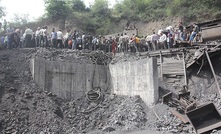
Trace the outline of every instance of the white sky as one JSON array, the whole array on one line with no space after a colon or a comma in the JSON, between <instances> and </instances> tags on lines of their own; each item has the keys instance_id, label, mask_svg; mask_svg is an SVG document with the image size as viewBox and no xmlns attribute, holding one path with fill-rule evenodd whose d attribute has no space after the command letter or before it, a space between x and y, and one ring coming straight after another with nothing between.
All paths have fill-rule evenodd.
<instances>
[{"instance_id":1,"label":"white sky","mask_svg":"<svg viewBox=\"0 0 221 134\"><path fill-rule=\"evenodd\" d=\"M7 16L2 18L8 20L6 21L10 21L14 18L14 14L22 15L27 14L29 15L29 20L34 20L40 17L44 14L44 0L1 0L1 1L0 5L4 7L5 7L6 15ZM85 2L86 6L90 6L88 5L93 4L94 0L82 0ZM110 5L112 6L115 2L115 0L109 0Z\"/></svg>"}]
</instances>

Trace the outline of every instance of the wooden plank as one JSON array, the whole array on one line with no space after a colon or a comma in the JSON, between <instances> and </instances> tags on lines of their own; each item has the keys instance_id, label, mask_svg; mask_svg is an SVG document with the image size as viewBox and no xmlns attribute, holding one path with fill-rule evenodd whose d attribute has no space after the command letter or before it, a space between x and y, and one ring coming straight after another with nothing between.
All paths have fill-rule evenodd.
<instances>
[{"instance_id":1,"label":"wooden plank","mask_svg":"<svg viewBox=\"0 0 221 134\"><path fill-rule=\"evenodd\" d=\"M183 53L183 67L184 75L185 85L187 86L188 85L187 80L186 69L185 58L184 51Z\"/></svg>"},{"instance_id":2,"label":"wooden plank","mask_svg":"<svg viewBox=\"0 0 221 134\"><path fill-rule=\"evenodd\" d=\"M185 124L189 122L189 121L186 115L183 115L176 111L171 109L172 110L170 110L172 114L178 118L184 123L185 123Z\"/></svg>"},{"instance_id":3,"label":"wooden plank","mask_svg":"<svg viewBox=\"0 0 221 134\"><path fill-rule=\"evenodd\" d=\"M161 74L161 78L163 78L163 70L162 61L163 63L162 58L162 54L160 50L160 64Z\"/></svg>"}]
</instances>

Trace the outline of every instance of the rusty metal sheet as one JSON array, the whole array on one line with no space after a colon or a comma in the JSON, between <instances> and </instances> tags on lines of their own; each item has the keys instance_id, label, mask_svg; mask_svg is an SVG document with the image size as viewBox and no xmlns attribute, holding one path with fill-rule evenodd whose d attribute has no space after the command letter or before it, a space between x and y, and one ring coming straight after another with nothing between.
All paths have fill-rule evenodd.
<instances>
[{"instance_id":1,"label":"rusty metal sheet","mask_svg":"<svg viewBox=\"0 0 221 134\"><path fill-rule=\"evenodd\" d=\"M181 114L178 112L172 109L170 110L172 114L178 118L184 123L185 123L185 124L189 122L189 121L186 115L185 114Z\"/></svg>"}]
</instances>

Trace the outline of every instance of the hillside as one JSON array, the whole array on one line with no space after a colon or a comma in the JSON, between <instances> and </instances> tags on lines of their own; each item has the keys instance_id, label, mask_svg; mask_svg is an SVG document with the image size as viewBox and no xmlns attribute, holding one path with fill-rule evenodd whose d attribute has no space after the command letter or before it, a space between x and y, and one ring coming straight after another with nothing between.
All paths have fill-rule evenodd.
<instances>
[{"instance_id":1,"label":"hillside","mask_svg":"<svg viewBox=\"0 0 221 134\"><path fill-rule=\"evenodd\" d=\"M204 21L216 19L221 17L221 12L220 1L196 0L191 1L185 0L147 0L139 1L123 0L118 2L114 7L110 8L107 0L95 0L94 4L87 8L82 0L62 1L56 2L52 0L47 0L45 4L46 8L46 13L47 19L41 20L37 23L31 28L36 29L38 26L49 25L49 32L53 26L57 29L61 28L62 30L73 29L92 33L95 35L105 35L123 31L127 24L128 25L138 28L140 35L145 35L152 32L154 30L171 25L174 26L180 21L183 21L184 25L188 25L192 22L204 22Z\"/></svg>"}]
</instances>

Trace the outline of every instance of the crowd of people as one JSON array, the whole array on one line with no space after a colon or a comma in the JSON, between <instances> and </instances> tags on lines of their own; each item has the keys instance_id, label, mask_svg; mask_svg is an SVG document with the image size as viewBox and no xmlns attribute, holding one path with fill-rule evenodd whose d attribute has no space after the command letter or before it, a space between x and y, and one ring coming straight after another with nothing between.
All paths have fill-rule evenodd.
<instances>
[{"instance_id":1,"label":"crowd of people","mask_svg":"<svg viewBox=\"0 0 221 134\"><path fill-rule=\"evenodd\" d=\"M162 30L159 30L158 33L153 32L151 35L143 36L139 37L138 35L134 34L130 37L126 33L118 34L114 36L107 37L99 35L97 36L93 36L89 33L80 32L76 30L72 31L73 30L67 30L65 34L61 29L57 29L53 28L52 31L48 31L48 26L38 27L35 31L27 27L23 34L19 28L20 27L14 28L9 28L5 29L5 35L1 37L0 45L4 48L8 48L9 49L19 47L48 47L57 48L64 49L62 48L77 49L102 50L106 52L111 52L115 55L116 52L128 52L128 51L132 52L153 51L161 49L166 49L173 48L176 41L180 41L187 42L191 45L195 41L200 39L197 39L200 32L199 28L195 23L187 30L183 25L181 21L176 27L170 26Z\"/></svg>"}]
</instances>

